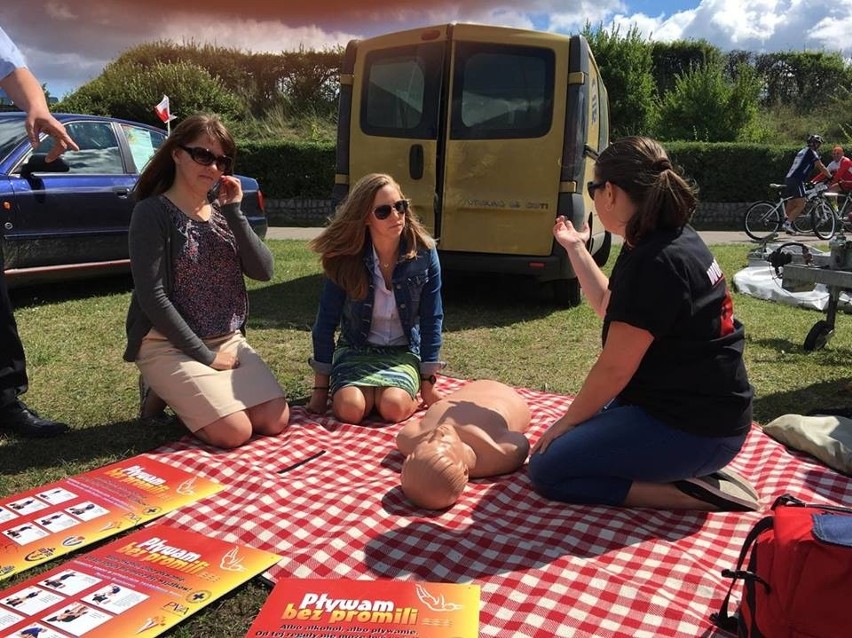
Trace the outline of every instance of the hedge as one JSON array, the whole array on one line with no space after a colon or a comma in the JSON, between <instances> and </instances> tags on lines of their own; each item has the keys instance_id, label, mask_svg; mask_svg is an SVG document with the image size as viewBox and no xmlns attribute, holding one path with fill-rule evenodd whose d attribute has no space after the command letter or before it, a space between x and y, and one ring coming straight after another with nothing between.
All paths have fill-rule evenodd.
<instances>
[{"instance_id":1,"label":"hedge","mask_svg":"<svg viewBox=\"0 0 852 638\"><path fill-rule=\"evenodd\" d=\"M670 142L665 144L674 164L699 187L699 200L709 202L746 202L775 197L775 193L767 186L771 183L782 183L798 148L737 143ZM278 142L238 142L237 171L258 179L266 196L270 198L283 199L297 198L322 199L330 197L335 175L335 146L327 143L282 141Z\"/></svg>"},{"instance_id":2,"label":"hedge","mask_svg":"<svg viewBox=\"0 0 852 638\"><path fill-rule=\"evenodd\" d=\"M323 143L286 141L278 142L242 142L238 140L238 148L235 166L237 172L257 179L266 197L278 199L303 198L318 199L329 198L334 183L335 167L335 148L333 144Z\"/></svg>"}]
</instances>

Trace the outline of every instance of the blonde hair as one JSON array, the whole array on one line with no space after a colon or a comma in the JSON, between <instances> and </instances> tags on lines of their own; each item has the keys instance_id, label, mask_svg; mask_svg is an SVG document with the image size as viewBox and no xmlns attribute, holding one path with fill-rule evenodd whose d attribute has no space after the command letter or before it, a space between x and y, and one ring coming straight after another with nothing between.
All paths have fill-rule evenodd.
<instances>
[{"instance_id":1,"label":"blonde hair","mask_svg":"<svg viewBox=\"0 0 852 638\"><path fill-rule=\"evenodd\" d=\"M449 449L445 446L425 445L420 444L405 460L401 472L401 486L404 494L416 506L428 509L444 509L454 504L462 493L469 479L469 471L462 459L454 459L446 453Z\"/></svg>"},{"instance_id":2,"label":"blonde hair","mask_svg":"<svg viewBox=\"0 0 852 638\"><path fill-rule=\"evenodd\" d=\"M350 190L347 196L338 207L329 224L309 245L312 251L319 253L324 273L332 281L345 290L350 299L365 299L369 286L369 275L363 261L362 256L368 231L366 221L372 210L373 203L379 190L389 185L397 189L403 199L402 190L397 182L388 174L374 173L362 177ZM412 209L408 208L402 238L407 250L403 258L414 259L420 249L434 247L435 243Z\"/></svg>"}]
</instances>

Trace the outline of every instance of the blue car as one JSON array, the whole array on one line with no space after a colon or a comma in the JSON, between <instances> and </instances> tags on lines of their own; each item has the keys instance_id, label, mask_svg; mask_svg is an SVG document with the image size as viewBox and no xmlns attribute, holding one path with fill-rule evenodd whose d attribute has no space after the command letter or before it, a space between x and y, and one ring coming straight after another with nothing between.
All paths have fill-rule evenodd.
<instances>
[{"instance_id":1,"label":"blue car","mask_svg":"<svg viewBox=\"0 0 852 638\"><path fill-rule=\"evenodd\" d=\"M26 139L23 112L0 113L0 221L3 231L0 245L5 259L5 273L10 286L41 281L65 279L129 271L128 228L134 201L132 190L140 172L165 139L165 131L143 124L112 118L71 114L54 114L79 146L79 151L66 153L59 160L46 164L44 160L54 141L47 137L35 153ZM244 194L242 209L258 236L266 237L267 225L262 194L255 179L239 176Z\"/></svg>"}]
</instances>

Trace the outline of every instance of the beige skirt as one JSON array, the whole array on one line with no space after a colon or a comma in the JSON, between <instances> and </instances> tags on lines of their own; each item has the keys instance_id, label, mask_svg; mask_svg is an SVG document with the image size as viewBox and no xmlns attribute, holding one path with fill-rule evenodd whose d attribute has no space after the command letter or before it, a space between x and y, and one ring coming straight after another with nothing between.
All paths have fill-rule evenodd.
<instances>
[{"instance_id":1,"label":"beige skirt","mask_svg":"<svg viewBox=\"0 0 852 638\"><path fill-rule=\"evenodd\" d=\"M172 345L164 335L153 329L144 338L135 362L149 387L170 406L192 433L223 417L284 396L284 392L271 371L239 331L224 336L202 340L213 353L223 351L236 354L240 365L233 370L218 371L190 357Z\"/></svg>"}]
</instances>

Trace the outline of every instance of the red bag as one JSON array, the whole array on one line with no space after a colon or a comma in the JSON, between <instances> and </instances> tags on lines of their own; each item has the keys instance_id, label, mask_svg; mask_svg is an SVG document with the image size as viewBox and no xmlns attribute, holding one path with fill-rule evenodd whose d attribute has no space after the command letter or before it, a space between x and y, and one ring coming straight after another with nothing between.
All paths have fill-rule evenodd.
<instances>
[{"instance_id":1,"label":"red bag","mask_svg":"<svg viewBox=\"0 0 852 638\"><path fill-rule=\"evenodd\" d=\"M789 494L778 498L772 507L773 513L757 523L746 538L735 570L723 570L722 575L733 579L719 612L712 615L711 620L719 627L749 638L849 638L852 634L852 509L827 505L807 504ZM733 586L740 580L744 582L744 594L738 611L732 616L728 614L728 606ZM747 571L741 568L749 555Z\"/></svg>"}]
</instances>

